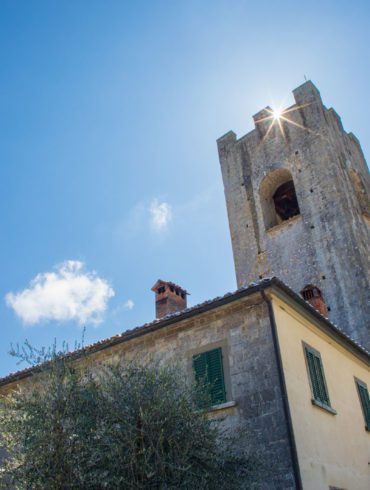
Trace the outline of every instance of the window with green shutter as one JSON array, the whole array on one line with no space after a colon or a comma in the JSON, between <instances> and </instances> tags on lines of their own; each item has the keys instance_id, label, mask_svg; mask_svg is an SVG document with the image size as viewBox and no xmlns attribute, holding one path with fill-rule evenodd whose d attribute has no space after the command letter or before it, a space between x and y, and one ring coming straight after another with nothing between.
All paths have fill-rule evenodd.
<instances>
[{"instance_id":1,"label":"window with green shutter","mask_svg":"<svg viewBox=\"0 0 370 490\"><path fill-rule=\"evenodd\" d=\"M325 407L331 407L330 402L329 396L326 383L320 353L306 345L304 347L309 375L310 379L311 389L313 397L313 402L314 402Z\"/></svg>"},{"instance_id":2,"label":"window with green shutter","mask_svg":"<svg viewBox=\"0 0 370 490\"><path fill-rule=\"evenodd\" d=\"M222 354L222 350L221 347L197 354L193 356L193 368L196 382L204 385L209 395L211 405L217 405L226 402L226 396L223 365Z\"/></svg>"},{"instance_id":3,"label":"window with green shutter","mask_svg":"<svg viewBox=\"0 0 370 490\"><path fill-rule=\"evenodd\" d=\"M367 387L367 385L359 380L356 379L356 383L359 396L363 413L367 430L370 430L370 404L369 393Z\"/></svg>"}]
</instances>

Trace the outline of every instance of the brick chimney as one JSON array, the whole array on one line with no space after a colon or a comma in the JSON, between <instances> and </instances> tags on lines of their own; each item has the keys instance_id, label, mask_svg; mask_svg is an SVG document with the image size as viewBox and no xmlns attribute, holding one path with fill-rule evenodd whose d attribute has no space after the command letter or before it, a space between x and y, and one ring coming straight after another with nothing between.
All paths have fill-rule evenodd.
<instances>
[{"instance_id":1,"label":"brick chimney","mask_svg":"<svg viewBox=\"0 0 370 490\"><path fill-rule=\"evenodd\" d=\"M187 308L187 291L174 283L161 280L158 280L152 288L155 293L156 315L157 320L167 315L173 313L183 310Z\"/></svg>"},{"instance_id":2,"label":"brick chimney","mask_svg":"<svg viewBox=\"0 0 370 490\"><path fill-rule=\"evenodd\" d=\"M326 317L328 316L328 309L323 297L321 290L316 286L310 284L305 286L301 292L303 299L309 303L321 314Z\"/></svg>"}]
</instances>

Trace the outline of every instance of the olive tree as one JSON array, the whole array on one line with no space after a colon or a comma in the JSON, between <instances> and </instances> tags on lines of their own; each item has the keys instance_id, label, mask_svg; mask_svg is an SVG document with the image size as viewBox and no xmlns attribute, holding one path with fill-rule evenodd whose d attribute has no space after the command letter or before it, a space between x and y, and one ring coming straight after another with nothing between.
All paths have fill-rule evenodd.
<instances>
[{"instance_id":1,"label":"olive tree","mask_svg":"<svg viewBox=\"0 0 370 490\"><path fill-rule=\"evenodd\" d=\"M153 361L143 364L134 362L84 367L74 365L67 356L55 355L24 385L2 397L0 403L0 442L9 454L2 466L2 488L38 489L211 489L254 488L261 470L259 459L247 444L242 451L240 441L223 433L220 422L209 419L207 408L207 391L204 386L192 386L177 366L163 365Z\"/></svg>"}]
</instances>

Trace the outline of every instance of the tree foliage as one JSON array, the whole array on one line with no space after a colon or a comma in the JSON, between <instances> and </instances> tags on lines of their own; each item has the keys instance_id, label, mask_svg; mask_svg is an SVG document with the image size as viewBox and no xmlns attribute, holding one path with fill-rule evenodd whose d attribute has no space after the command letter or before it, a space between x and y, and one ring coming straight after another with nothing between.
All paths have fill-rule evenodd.
<instances>
[{"instance_id":1,"label":"tree foliage","mask_svg":"<svg viewBox=\"0 0 370 490\"><path fill-rule=\"evenodd\" d=\"M0 398L0 422L1 444L7 449L8 457L2 468L2 488L9 488L10 484L19 489L187 489L253 488L260 469L258 458L246 449L240 454L240 443L222 433L219 422L209 420L206 410L199 410L199 400L206 392L190 385L176 366L161 366L153 361L144 365L134 362L74 369L64 356L54 355L31 381L11 393Z\"/></svg>"}]
</instances>

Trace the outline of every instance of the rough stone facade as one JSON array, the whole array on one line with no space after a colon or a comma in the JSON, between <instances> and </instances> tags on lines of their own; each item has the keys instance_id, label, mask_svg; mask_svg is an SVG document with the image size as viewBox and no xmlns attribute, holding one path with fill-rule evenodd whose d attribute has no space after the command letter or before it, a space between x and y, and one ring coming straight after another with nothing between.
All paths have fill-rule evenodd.
<instances>
[{"instance_id":1,"label":"rough stone facade","mask_svg":"<svg viewBox=\"0 0 370 490\"><path fill-rule=\"evenodd\" d=\"M240 446L253 442L263 453L263 461L271 471L260 488L266 490L295 488L294 475L288 439L287 421L284 412L276 359L274 352L270 321L267 306L259 293L252 296L182 321L96 354L94 362L124 359L147 359L150 355L164 363L177 363L192 377L192 357L195 353L221 346L223 351L227 402L236 402L211 413L215 417L225 417L224 423L229 432L237 435L237 442Z\"/></svg>"},{"instance_id":2,"label":"rough stone facade","mask_svg":"<svg viewBox=\"0 0 370 490\"><path fill-rule=\"evenodd\" d=\"M293 91L296 104L286 110L285 117L292 121L280 120L282 132L277 121L273 125L268 108L254 116L256 129L239 139L231 131L217 141L224 185L238 287L262 277L277 276L298 292L308 284L314 284L321 289L329 309L329 318L368 349L370 345L369 310L369 266L368 253L370 212L368 196L370 183L368 169L359 142L352 133L346 133L336 112L324 106L317 88L309 81ZM300 211L300 214L286 221L276 221L272 197L278 186L293 179Z\"/></svg>"},{"instance_id":3,"label":"rough stone facade","mask_svg":"<svg viewBox=\"0 0 370 490\"><path fill-rule=\"evenodd\" d=\"M265 468L259 489L264 490L314 490L325 487L311 482L320 481L344 481L345 476L352 484L351 489L365 490L366 486L353 482L366 480L368 468L366 448L368 435L364 427L361 408L355 388L355 376L370 385L368 377L369 355L340 330L335 327L316 310L275 277L203 303L85 347L68 355L70 362L91 362L93 369L99 370L102 364L133 359L140 363L152 359L165 364L176 364L189 381L194 379L193 356L217 348L222 350L223 375L226 389L226 400L210 408L208 416L219 420L229 435L233 435L236 448L248 448L259 451ZM303 341L319 348L323 355L329 389L338 415L333 415L312 403L310 384L302 346ZM0 379L0 395L8 393L19 385L32 387L38 376L38 368L29 368ZM339 449L345 468L339 473L333 467L333 443L338 449L343 433L342 426L351 427L345 450L354 447L362 454L358 466ZM347 373L346 383L336 383L337 364ZM317 461L317 444L323 440L322 460ZM310 432L311 446L306 444L305 426ZM350 475L359 468L361 475L353 479ZM302 467L305 471L306 484L302 485ZM335 363L329 364L334 351ZM306 419L311 419L311 425L307 427ZM345 484L337 487L351 488Z\"/></svg>"}]
</instances>

